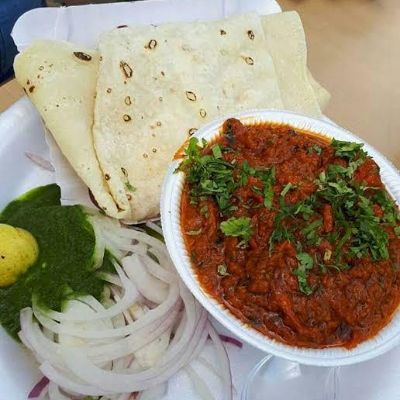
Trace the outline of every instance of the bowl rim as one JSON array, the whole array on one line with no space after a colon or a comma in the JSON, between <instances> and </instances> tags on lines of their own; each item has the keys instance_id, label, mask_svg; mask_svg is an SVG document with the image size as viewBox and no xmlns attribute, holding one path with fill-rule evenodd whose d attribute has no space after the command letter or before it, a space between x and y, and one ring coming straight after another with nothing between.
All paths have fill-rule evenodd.
<instances>
[{"instance_id":1,"label":"bowl rim","mask_svg":"<svg viewBox=\"0 0 400 400\"><path fill-rule=\"evenodd\" d=\"M336 366L353 364L364 361L385 353L400 343L400 307L395 312L391 320L377 335L361 343L354 348L349 350L342 347L336 347L319 349L313 348L301 348L285 344L264 335L241 321L213 297L204 291L197 279L186 250L180 225L180 205L184 176L182 172L174 173L181 160L179 157L170 164L163 183L160 206L161 210L161 219L165 240L169 253L180 276L186 285L196 298L209 313L223 325L242 340L261 350L286 359L304 364L318 366ZM247 124L262 122L282 123L290 125L298 129L304 129L325 137L362 143L366 151L377 163L381 170L381 177L386 189L399 205L400 201L400 174L394 165L375 149L362 139L348 131L326 120L320 120L297 113L279 110L255 109L220 117L201 127L193 136L200 139L204 138L208 141L218 135L224 121L230 118L236 118Z\"/></svg>"}]
</instances>

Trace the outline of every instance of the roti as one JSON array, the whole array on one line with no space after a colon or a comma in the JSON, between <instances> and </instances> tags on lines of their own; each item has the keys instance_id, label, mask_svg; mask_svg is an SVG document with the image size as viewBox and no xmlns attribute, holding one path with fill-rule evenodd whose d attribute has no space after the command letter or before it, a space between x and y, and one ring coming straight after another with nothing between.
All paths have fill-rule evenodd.
<instances>
[{"instance_id":1,"label":"roti","mask_svg":"<svg viewBox=\"0 0 400 400\"><path fill-rule=\"evenodd\" d=\"M16 57L14 67L16 78L39 112L46 126L53 136L61 150L79 176L92 192L99 205L108 215L119 218L125 216L119 210L109 191L107 183L100 168L94 148L92 133L94 101L96 81L98 66L98 56L96 52L81 48L66 42L46 41L37 41L25 51Z\"/></svg>"},{"instance_id":2,"label":"roti","mask_svg":"<svg viewBox=\"0 0 400 400\"><path fill-rule=\"evenodd\" d=\"M168 165L178 148L205 123L221 115L227 115L247 109L264 108L286 109L318 117L329 99L329 93L313 79L307 67L307 48L300 18L295 11L260 17L255 14L248 14L211 22L173 23L160 25L123 27L103 34L99 42L99 52L83 49L66 42L38 41L16 58L15 65L16 77L41 114L45 124L70 164L93 194L99 206L110 216L135 222L158 216L162 179ZM63 190L73 199L69 190Z\"/></svg>"},{"instance_id":3,"label":"roti","mask_svg":"<svg viewBox=\"0 0 400 400\"><path fill-rule=\"evenodd\" d=\"M159 201L163 176L174 154L184 141L202 125L220 115L251 108L283 108L281 97L273 61L268 51L260 18L254 14L235 17L221 21L128 27L114 30L103 35L99 42L100 60L95 108L94 139L97 155L111 191L120 208L124 210L130 209L130 218L135 221L157 216L159 212Z\"/></svg>"},{"instance_id":4,"label":"roti","mask_svg":"<svg viewBox=\"0 0 400 400\"><path fill-rule=\"evenodd\" d=\"M284 12L262 17L262 23L265 34L267 46L274 63L283 103L286 110L298 112L314 117L321 117L321 109L316 95L310 82L307 64L307 48L305 36L301 21L299 15L295 12ZM319 87L315 89L319 92Z\"/></svg>"}]
</instances>

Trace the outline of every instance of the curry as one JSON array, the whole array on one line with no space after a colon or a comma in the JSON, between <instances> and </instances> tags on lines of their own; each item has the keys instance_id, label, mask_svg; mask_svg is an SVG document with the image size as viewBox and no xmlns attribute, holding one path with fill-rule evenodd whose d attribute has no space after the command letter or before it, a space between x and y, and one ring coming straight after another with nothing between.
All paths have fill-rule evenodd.
<instances>
[{"instance_id":1,"label":"curry","mask_svg":"<svg viewBox=\"0 0 400 400\"><path fill-rule=\"evenodd\" d=\"M400 229L398 208L386 191L380 177L379 167L363 149L362 144L328 139L287 125L275 124L244 125L236 119L228 119L219 137L211 143L191 138L179 170L185 172L185 183L181 203L181 225L187 249L201 286L242 321L267 336L290 345L313 348L341 346L351 348L372 337L389 322L400 301Z\"/></svg>"}]
</instances>

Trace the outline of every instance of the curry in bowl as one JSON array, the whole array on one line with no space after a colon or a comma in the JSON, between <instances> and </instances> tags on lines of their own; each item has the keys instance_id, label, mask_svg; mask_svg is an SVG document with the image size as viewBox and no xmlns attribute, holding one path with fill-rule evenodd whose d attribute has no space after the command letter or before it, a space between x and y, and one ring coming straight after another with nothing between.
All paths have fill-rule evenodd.
<instances>
[{"instance_id":1,"label":"curry in bowl","mask_svg":"<svg viewBox=\"0 0 400 400\"><path fill-rule=\"evenodd\" d=\"M400 230L398 207L384 188L376 162L363 150L363 144L333 140L283 124L264 124L243 125L238 119L228 119L218 138L210 143L193 138L189 142L184 159L178 169L186 174L181 203L181 225L186 247L199 282L203 289L243 322L269 337L290 345L311 348L342 347L351 348L374 336L390 321L400 302Z\"/></svg>"}]
</instances>

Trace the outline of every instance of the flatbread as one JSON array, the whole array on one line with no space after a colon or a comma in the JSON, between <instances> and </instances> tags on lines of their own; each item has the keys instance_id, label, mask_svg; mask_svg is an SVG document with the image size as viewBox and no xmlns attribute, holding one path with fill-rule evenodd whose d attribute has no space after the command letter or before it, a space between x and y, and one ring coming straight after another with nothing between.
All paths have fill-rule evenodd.
<instances>
[{"instance_id":1,"label":"flatbread","mask_svg":"<svg viewBox=\"0 0 400 400\"><path fill-rule=\"evenodd\" d=\"M307 47L303 28L300 17L295 11L274 14L262 17L262 24L264 31L268 48L274 63L283 103L286 110L294 111L318 118L322 115L320 106L317 98L309 79L309 74L307 66Z\"/></svg>"},{"instance_id":2,"label":"flatbread","mask_svg":"<svg viewBox=\"0 0 400 400\"><path fill-rule=\"evenodd\" d=\"M101 58L99 70L95 106L94 140L97 155L102 169L109 178L107 183L120 208L124 210L130 208L130 218L135 221L156 216L159 212L159 200L164 173L175 152L194 131L208 121L222 114L227 114L250 108L283 108L280 92L273 62L268 52L260 19L254 14L214 22L169 24L157 26L139 26L116 29L103 35L99 43Z\"/></svg>"},{"instance_id":3,"label":"flatbread","mask_svg":"<svg viewBox=\"0 0 400 400\"><path fill-rule=\"evenodd\" d=\"M118 209L116 204L111 195L100 168L94 149L92 134L93 116L95 90L98 65L98 53L78 47L66 42L46 41L37 41L15 58L14 67L16 78L40 113L46 126L53 136L61 150L81 179L89 187L101 208L111 216L120 218L124 216Z\"/></svg>"},{"instance_id":4,"label":"flatbread","mask_svg":"<svg viewBox=\"0 0 400 400\"><path fill-rule=\"evenodd\" d=\"M323 111L327 106L328 105L331 98L331 94L314 78L310 71L308 71L308 79L313 89L315 95L320 107L321 111Z\"/></svg>"},{"instance_id":5,"label":"flatbread","mask_svg":"<svg viewBox=\"0 0 400 400\"><path fill-rule=\"evenodd\" d=\"M315 116L321 116L321 108L329 99L329 93L313 79L307 68L307 51L301 22L297 14L293 12L261 17L255 14L237 16L223 21L169 24L157 26L138 26L113 30L103 35L99 44L101 55L100 68L98 53L63 42L41 41L34 44L16 59L15 67L17 79L38 109L64 155L83 181L91 190L100 206L109 216L136 221L158 216L162 179L168 164L181 144L202 125L218 116L254 108L283 108Z\"/></svg>"}]
</instances>

